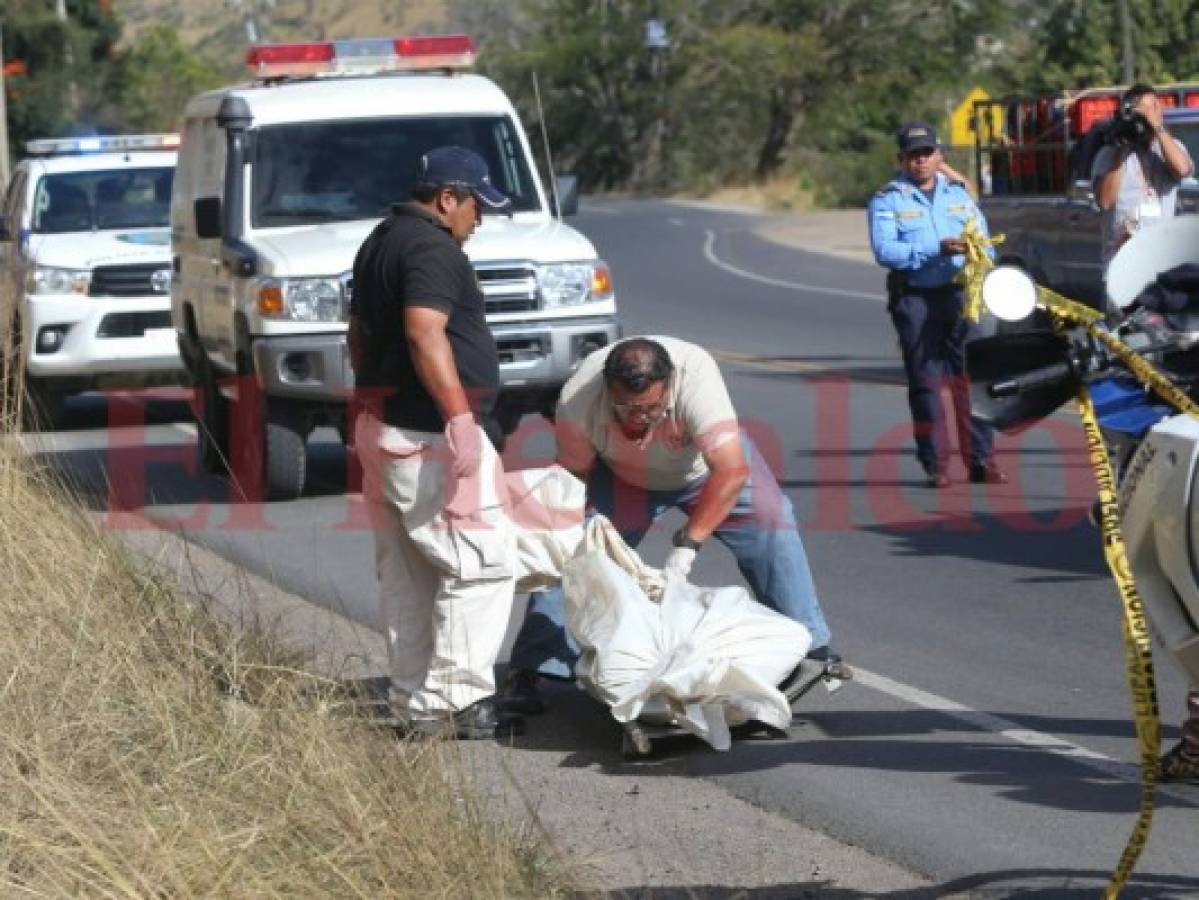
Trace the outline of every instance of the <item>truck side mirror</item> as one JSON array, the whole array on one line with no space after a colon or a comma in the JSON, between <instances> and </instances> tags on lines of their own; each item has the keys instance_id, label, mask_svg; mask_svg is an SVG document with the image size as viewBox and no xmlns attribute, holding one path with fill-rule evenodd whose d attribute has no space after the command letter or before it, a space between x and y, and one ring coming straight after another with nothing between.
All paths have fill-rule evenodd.
<instances>
[{"instance_id":1,"label":"truck side mirror","mask_svg":"<svg viewBox=\"0 0 1199 900\"><path fill-rule=\"evenodd\" d=\"M570 174L557 175L555 182L555 186L558 199L559 211L561 216L572 216L578 213L579 190L577 176Z\"/></svg>"},{"instance_id":2,"label":"truck side mirror","mask_svg":"<svg viewBox=\"0 0 1199 900\"><path fill-rule=\"evenodd\" d=\"M8 241L12 239L11 230L9 224L9 217L6 215L0 214L0 241Z\"/></svg>"},{"instance_id":3,"label":"truck side mirror","mask_svg":"<svg viewBox=\"0 0 1199 900\"><path fill-rule=\"evenodd\" d=\"M204 197L194 200L194 212L197 236L202 239L220 238L222 234L222 214L221 201L219 197Z\"/></svg>"}]
</instances>

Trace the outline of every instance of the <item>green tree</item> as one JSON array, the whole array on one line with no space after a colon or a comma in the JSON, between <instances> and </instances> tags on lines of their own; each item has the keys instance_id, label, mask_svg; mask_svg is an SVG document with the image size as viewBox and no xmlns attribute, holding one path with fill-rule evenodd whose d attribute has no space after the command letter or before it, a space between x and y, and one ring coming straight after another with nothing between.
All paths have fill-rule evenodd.
<instances>
[{"instance_id":1,"label":"green tree","mask_svg":"<svg viewBox=\"0 0 1199 900\"><path fill-rule=\"evenodd\" d=\"M586 186L661 191L708 188L793 172L805 178L827 202L860 202L894 169L894 131L905 119L926 118L938 123L971 87L980 84L996 94L1117 84L1121 79L1121 29L1115 0L741 0L457 0L452 13L483 40L483 66L513 94L527 122L539 123L529 87L534 71L540 79L545 121L563 163L579 172ZM1199 0L1129 0L1137 77L1155 82L1199 78ZM651 16L664 19L671 37L670 49L654 52L645 46L644 25Z\"/></svg>"},{"instance_id":2,"label":"green tree","mask_svg":"<svg viewBox=\"0 0 1199 900\"><path fill-rule=\"evenodd\" d=\"M154 132L174 130L181 126L185 103L194 94L220 85L224 79L217 67L183 44L177 32L168 25L153 25L141 32L136 42L115 61L114 83L119 104L118 114L125 129L135 132Z\"/></svg>"},{"instance_id":3,"label":"green tree","mask_svg":"<svg viewBox=\"0 0 1199 900\"><path fill-rule=\"evenodd\" d=\"M1029 91L1078 89L1123 83L1123 32L1118 0L1058 0L1030 13L1027 24L1031 39L1021 43L1004 68L1005 81L1015 90ZM1199 31L1199 3L1194 0L1127 0L1132 26L1131 39L1135 79L1157 83L1199 79L1199 47L1194 40Z\"/></svg>"},{"instance_id":4,"label":"green tree","mask_svg":"<svg viewBox=\"0 0 1199 900\"><path fill-rule=\"evenodd\" d=\"M4 60L23 62L26 74L14 77L8 86L9 135L14 151L31 138L91 131L104 127L103 113L109 60L120 31L120 22L107 0L67 0L65 22L57 17L53 3L46 0L0 0L0 19L4 26Z\"/></svg>"}]
</instances>

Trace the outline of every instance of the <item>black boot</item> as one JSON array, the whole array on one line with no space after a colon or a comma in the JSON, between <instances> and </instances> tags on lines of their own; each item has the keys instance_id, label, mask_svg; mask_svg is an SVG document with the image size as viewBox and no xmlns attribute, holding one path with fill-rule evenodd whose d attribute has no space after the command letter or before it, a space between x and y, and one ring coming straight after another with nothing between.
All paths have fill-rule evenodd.
<instances>
[{"instance_id":1,"label":"black boot","mask_svg":"<svg viewBox=\"0 0 1199 900\"><path fill-rule=\"evenodd\" d=\"M822 674L826 677L841 680L850 680L853 676L853 671L843 660L842 656L827 645L811 649L805 657L807 661L815 662L823 667Z\"/></svg>"},{"instance_id":2,"label":"black boot","mask_svg":"<svg viewBox=\"0 0 1199 900\"><path fill-rule=\"evenodd\" d=\"M514 668L509 671L499 698L500 707L503 711L523 715L541 715L545 710L545 705L539 694L537 683L540 677L536 671L520 668Z\"/></svg>"}]
</instances>

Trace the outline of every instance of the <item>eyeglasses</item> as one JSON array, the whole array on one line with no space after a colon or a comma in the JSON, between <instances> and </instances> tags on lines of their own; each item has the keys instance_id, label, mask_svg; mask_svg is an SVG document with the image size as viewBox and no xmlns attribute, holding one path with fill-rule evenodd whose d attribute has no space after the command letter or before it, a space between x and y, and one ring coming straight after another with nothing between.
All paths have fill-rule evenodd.
<instances>
[{"instance_id":1,"label":"eyeglasses","mask_svg":"<svg viewBox=\"0 0 1199 900\"><path fill-rule=\"evenodd\" d=\"M612 402L611 406L616 415L622 418L638 417L653 420L661 419L669 409L669 403L665 400L652 403L624 403Z\"/></svg>"}]
</instances>

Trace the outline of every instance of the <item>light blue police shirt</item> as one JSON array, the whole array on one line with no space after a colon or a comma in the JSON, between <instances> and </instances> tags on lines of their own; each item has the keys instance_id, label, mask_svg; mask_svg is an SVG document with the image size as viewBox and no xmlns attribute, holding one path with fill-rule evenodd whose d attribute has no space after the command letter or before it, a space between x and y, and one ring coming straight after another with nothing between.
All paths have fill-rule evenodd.
<instances>
[{"instance_id":1,"label":"light blue police shirt","mask_svg":"<svg viewBox=\"0 0 1199 900\"><path fill-rule=\"evenodd\" d=\"M908 284L914 287L933 288L948 285L965 263L965 255L943 256L940 251L940 240L947 238L960 238L969 219L975 218L984 236L988 234L985 218L963 185L950 181L942 174L937 174L931 202L924 192L905 176L891 181L875 194L867 207L871 245L876 261L883 267L908 273Z\"/></svg>"}]
</instances>

